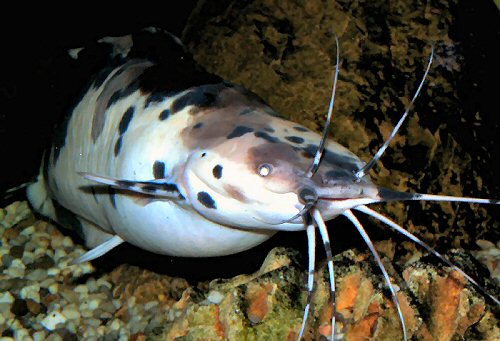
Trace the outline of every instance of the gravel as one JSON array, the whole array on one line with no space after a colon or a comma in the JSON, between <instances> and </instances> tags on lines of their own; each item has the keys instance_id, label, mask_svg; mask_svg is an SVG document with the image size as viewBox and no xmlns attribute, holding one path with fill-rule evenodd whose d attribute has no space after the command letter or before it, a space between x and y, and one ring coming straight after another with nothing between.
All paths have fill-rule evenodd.
<instances>
[{"instance_id":1,"label":"gravel","mask_svg":"<svg viewBox=\"0 0 500 341\"><path fill-rule=\"evenodd\" d=\"M89 263L70 265L71 261L87 251L82 246L74 244L70 237L63 235L52 223L37 220L26 202L15 202L0 210L0 340L75 340L79 339L94 340L125 340L137 338L134 334L153 329L166 323L167 315L163 318L159 311L158 302L153 301L140 304L132 297L122 301L113 297L114 285L110 278L110 274L97 274L93 266ZM76 283L84 278L86 283Z\"/></svg>"}]
</instances>

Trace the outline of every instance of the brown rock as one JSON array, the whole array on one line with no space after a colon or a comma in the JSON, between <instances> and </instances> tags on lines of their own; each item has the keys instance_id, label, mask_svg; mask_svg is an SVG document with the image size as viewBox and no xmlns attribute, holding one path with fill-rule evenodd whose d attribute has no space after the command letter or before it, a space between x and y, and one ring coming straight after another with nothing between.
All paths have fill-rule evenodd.
<instances>
[{"instance_id":1,"label":"brown rock","mask_svg":"<svg viewBox=\"0 0 500 341\"><path fill-rule=\"evenodd\" d=\"M181 336L194 339L209 339L218 340L246 338L252 335L258 339L295 339L300 329L306 296L305 286L306 270L299 269L295 260L296 253L290 250L273 249L264 264L272 264L274 255L287 262L279 262L286 265L262 274L262 269L251 275L245 275L245 282L240 275L230 280L214 282L210 285L224 295L219 305L187 300L187 294L177 303L173 305L180 314L165 331L165 340ZM490 335L491 331L482 320L497 321L488 313L483 299L465 286L465 282L455 271L437 270L431 266L418 263L407 267L404 271L406 282L391 267L387 267L394 283L403 289L397 293L405 321L408 337L425 340L448 339L459 336L463 337L478 325L476 335ZM402 338L402 327L391 297L384 295L380 288L386 288L376 265L365 256L351 251L347 251L335 257L337 285L337 333L343 334L346 340L394 340ZM333 308L329 296L329 286L326 267L324 263L316 272L317 288L313 297L313 304L304 339L312 340L322 336L327 337L331 334L331 320ZM420 285L421 281L433 283L430 285ZM417 302L411 297L417 297Z\"/></svg>"},{"instance_id":2,"label":"brown rock","mask_svg":"<svg viewBox=\"0 0 500 341\"><path fill-rule=\"evenodd\" d=\"M20 232L20 229L16 227L14 227L6 229L3 235L3 237L7 239L8 240L16 239Z\"/></svg>"},{"instance_id":3,"label":"brown rock","mask_svg":"<svg viewBox=\"0 0 500 341\"><path fill-rule=\"evenodd\" d=\"M28 310L35 316L42 312L43 308L43 306L35 301L31 299L27 299L26 302Z\"/></svg>"},{"instance_id":4,"label":"brown rock","mask_svg":"<svg viewBox=\"0 0 500 341\"><path fill-rule=\"evenodd\" d=\"M247 311L247 315L250 321L255 324L262 322L262 321L271 308L272 303L271 300L271 295L275 292L276 288L270 284L258 285L252 282L248 284L246 293L245 297L249 304Z\"/></svg>"},{"instance_id":5,"label":"brown rock","mask_svg":"<svg viewBox=\"0 0 500 341\"><path fill-rule=\"evenodd\" d=\"M146 337L144 333L140 332L138 333L136 333L130 336L130 340L133 341L145 341L146 339Z\"/></svg>"},{"instance_id":6,"label":"brown rock","mask_svg":"<svg viewBox=\"0 0 500 341\"><path fill-rule=\"evenodd\" d=\"M159 300L160 294L164 302L167 298L167 303L173 304L182 295L183 291L189 286L186 280L164 276L132 266L126 265L121 265L110 274L111 281L114 285L113 293L114 297L124 300L133 296L138 304L146 303L152 301Z\"/></svg>"}]
</instances>

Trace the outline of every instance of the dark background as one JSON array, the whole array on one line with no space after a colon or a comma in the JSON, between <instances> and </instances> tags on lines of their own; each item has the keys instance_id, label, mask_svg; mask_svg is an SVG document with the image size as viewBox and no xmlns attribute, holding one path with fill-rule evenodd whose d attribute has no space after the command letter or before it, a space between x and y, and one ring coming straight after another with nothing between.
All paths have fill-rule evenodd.
<instances>
[{"instance_id":1,"label":"dark background","mask_svg":"<svg viewBox=\"0 0 500 341\"><path fill-rule=\"evenodd\" d=\"M1 169L0 192L30 180L37 174L43 149L50 144L52 126L65 115L69 103L82 87L80 80L72 80L65 65L60 62L68 49L83 46L102 37L124 35L147 26L162 27L179 36L196 0L184 1L180 3L168 3L168 8L144 5L142 9L127 10L123 8L108 10L93 8L56 8L51 12L46 9L25 8L3 13L4 18L0 22L1 39L0 44L0 123ZM466 66L463 70L463 78L457 86L466 111L490 112L499 115L499 12L493 1L481 0L477 1L463 1L458 5L456 25L450 36L462 45ZM230 262L237 262L240 266L235 267L223 266L228 258L197 260L197 264L203 267L209 263L219 269L228 269L218 273L221 277L255 270L261 263L268 250L275 245L290 245L298 248L304 256L306 251L305 233L298 241L284 241L277 237L254 250L230 257ZM169 257L151 256L130 246L122 246L105 258L111 268L118 262L128 261L134 263L139 257L151 263L164 262L177 265L181 275L191 263ZM24 191L19 191L16 195L2 201L2 207L9 201L24 198ZM492 149L497 163L500 145L487 146ZM123 248L131 250L130 255L139 252L140 256L123 257ZM499 129L497 125L494 130L498 139ZM338 252L338 245L334 243L334 252ZM497 179L496 194L499 187ZM491 167L498 169L498 164Z\"/></svg>"}]
</instances>

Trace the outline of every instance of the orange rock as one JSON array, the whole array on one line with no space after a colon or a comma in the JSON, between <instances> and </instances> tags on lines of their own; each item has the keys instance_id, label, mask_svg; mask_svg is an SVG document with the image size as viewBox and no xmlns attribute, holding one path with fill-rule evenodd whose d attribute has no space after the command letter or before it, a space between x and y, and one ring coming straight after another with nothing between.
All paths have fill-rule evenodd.
<instances>
[{"instance_id":1,"label":"orange rock","mask_svg":"<svg viewBox=\"0 0 500 341\"><path fill-rule=\"evenodd\" d=\"M246 294L246 298L249 302L249 306L247 312L249 320L253 323L260 323L264 319L270 308L271 303L269 299L269 295L273 290L273 286L270 284L266 284L261 286L253 283L249 283L248 288Z\"/></svg>"},{"instance_id":2,"label":"orange rock","mask_svg":"<svg viewBox=\"0 0 500 341\"><path fill-rule=\"evenodd\" d=\"M140 332L137 333L132 335L131 334L130 339L132 341L145 341L146 339L146 337L144 333Z\"/></svg>"}]
</instances>

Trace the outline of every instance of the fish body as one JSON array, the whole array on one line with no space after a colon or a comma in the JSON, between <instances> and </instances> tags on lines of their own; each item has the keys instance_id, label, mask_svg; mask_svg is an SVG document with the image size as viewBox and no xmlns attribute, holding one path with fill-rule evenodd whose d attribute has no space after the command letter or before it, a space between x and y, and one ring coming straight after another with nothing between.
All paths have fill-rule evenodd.
<instances>
[{"instance_id":1,"label":"fish body","mask_svg":"<svg viewBox=\"0 0 500 341\"><path fill-rule=\"evenodd\" d=\"M93 248L116 236L132 244L155 253L179 256L204 257L232 254L248 249L268 239L278 230L303 230L301 218L283 224L278 223L296 215L302 207L298 195L300 188L310 185L324 188L327 192L334 182L342 189L339 195L349 197L362 187L348 184L363 163L359 158L335 142L329 142L322 166L313 179L305 179L304 175L316 151L320 136L304 127L281 117L253 93L205 72L196 65L172 36L155 30L118 38L101 40L101 44L112 44L115 66L106 68L96 75L60 129L59 137L45 156L37 181L28 188L28 196L34 208L63 225L75 229L81 234L89 248ZM98 184L82 177L81 172L103 175L111 178L138 181L155 181L168 190L166 196L156 197L154 188L150 188L150 195ZM169 48L161 57L135 56L134 43L150 38ZM324 203L322 209L328 219L340 214L344 209ZM274 173L265 178L258 174L261 165L269 165ZM371 184L368 176L363 181L365 186Z\"/></svg>"},{"instance_id":2,"label":"fish body","mask_svg":"<svg viewBox=\"0 0 500 341\"><path fill-rule=\"evenodd\" d=\"M421 246L466 278L499 306L500 301L487 293L468 275L422 241L391 220L366 206L371 203L410 200L450 201L499 205L499 200L399 192L376 186L368 174L398 131L421 88L432 63L432 52L423 78L410 104L388 139L369 163L365 163L344 147L326 139L332 111L339 66L339 43L337 38L337 67L327 121L323 136L282 117L251 92L204 71L185 53L179 40L168 33L155 29L147 29L139 33L122 37L100 39L99 44L110 44L110 65L95 76L60 128L52 147L45 155L37 181L28 187L28 199L37 211L80 233L90 250L75 261L80 262L95 259L125 241L151 252L176 256L205 257L233 254L253 247L265 241L278 231L306 230L308 238L308 295L299 340L304 334L314 287L315 249L315 230L319 230L327 256L331 294L335 296L333 260L326 221L343 214L356 228L367 244L380 268L391 293L403 329L403 340L407 339L406 324L396 291L379 255L362 225L351 210L356 210L377 219ZM335 339L335 313L332 314L331 340ZM76 49L71 52L74 58L86 50Z\"/></svg>"}]
</instances>

